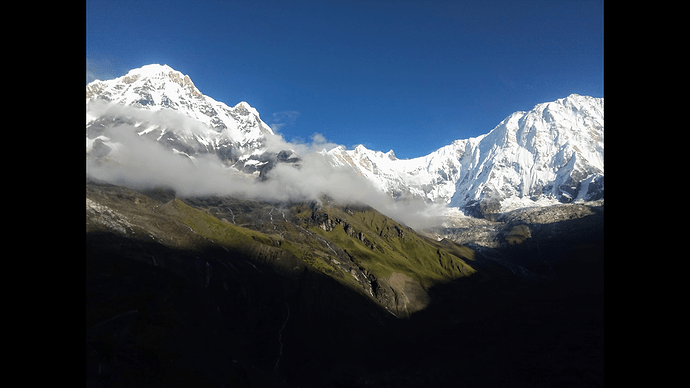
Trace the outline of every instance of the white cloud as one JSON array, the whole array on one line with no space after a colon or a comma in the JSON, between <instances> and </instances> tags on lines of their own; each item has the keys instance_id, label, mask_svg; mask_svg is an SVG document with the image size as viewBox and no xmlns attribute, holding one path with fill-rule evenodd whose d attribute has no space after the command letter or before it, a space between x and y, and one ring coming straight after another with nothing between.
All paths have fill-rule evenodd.
<instances>
[{"instance_id":1,"label":"white cloud","mask_svg":"<svg viewBox=\"0 0 690 388\"><path fill-rule=\"evenodd\" d=\"M275 201L308 200L320 200L324 194L341 203L365 203L395 219L414 227L427 223L431 208L421 201L396 202L388 195L379 191L366 179L347 167L333 167L319 151L337 146L318 133L311 136L311 142L286 142L280 134L266 137L268 150L274 152L291 149L298 153L302 160L297 164L279 163L267 174L268 180L260 181L227 166L215 156L207 154L196 155L192 158L174 153L151 138L137 135L139 128L125 124L106 129L101 135L108 139L112 149L105 161L87 159L87 174L95 178L136 188L170 187L181 196L228 195ZM162 124L183 123L188 128L201 123L187 122L175 112L153 112L116 105L96 105L92 108L102 110L98 114L126 115L140 121L150 121Z\"/></svg>"}]
</instances>

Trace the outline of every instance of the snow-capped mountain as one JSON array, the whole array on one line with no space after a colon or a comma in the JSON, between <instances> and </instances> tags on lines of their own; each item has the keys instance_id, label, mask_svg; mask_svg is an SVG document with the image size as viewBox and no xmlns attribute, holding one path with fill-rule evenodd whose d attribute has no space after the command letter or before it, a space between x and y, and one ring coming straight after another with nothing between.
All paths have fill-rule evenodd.
<instances>
[{"instance_id":1,"label":"snow-capped mountain","mask_svg":"<svg viewBox=\"0 0 690 388\"><path fill-rule=\"evenodd\" d=\"M337 147L321 153L334 165L343 166L350 166L359 174L372 181L379 190L387 192L395 198L419 197L428 202L439 203L448 203L455 192L455 183L461 176L463 170L461 160L468 146L474 139L468 140L458 140L428 155L412 159L397 159L393 150L386 153L370 150L360 144L353 150L347 150L343 147Z\"/></svg>"},{"instance_id":2,"label":"snow-capped mountain","mask_svg":"<svg viewBox=\"0 0 690 388\"><path fill-rule=\"evenodd\" d=\"M349 165L360 174L375 182L376 186L396 197L408 195L419 196L432 203L441 203L468 210L475 215L530 206L578 200L595 200L603 197L604 151L603 99L576 95L572 95L556 101L537 105L530 112L514 112L487 134L465 140L458 140L423 157L406 160L396 159L392 150L386 153L369 150L362 146L349 150L339 147L324 153L337 165Z\"/></svg>"},{"instance_id":3,"label":"snow-capped mountain","mask_svg":"<svg viewBox=\"0 0 690 388\"><path fill-rule=\"evenodd\" d=\"M576 200L594 200L603 198L604 172L604 99L575 95L571 95L556 101L539 104L528 112L516 112L510 115L478 142L471 152L466 153L463 159L466 170L458 181L449 205L463 208L481 204L486 211L497 210L502 211L532 205L539 202L570 202Z\"/></svg>"},{"instance_id":4,"label":"snow-capped mountain","mask_svg":"<svg viewBox=\"0 0 690 388\"><path fill-rule=\"evenodd\" d=\"M392 150L386 153L370 150L360 145L353 150L337 147L319 152L330 166L350 169L369 180L375 188L398 199L417 197L427 202L457 207L470 214L479 215L529 206L603 198L604 156L604 99L573 95L552 102L538 104L530 111L512 113L486 135L454 142L422 157L411 159L397 159ZM269 149L270 141L278 136L261 120L258 112L244 101L231 107L202 94L194 85L189 77L165 65L149 65L131 71L122 77L107 81L95 81L87 85L87 157L102 158L119 144L109 136L108 129L125 124L131 126L138 135L160 143L172 152L193 158L205 154L215 155L227 166L266 178L265 173L280 163L298 163L304 155L296 155L293 150Z\"/></svg>"},{"instance_id":5,"label":"snow-capped mountain","mask_svg":"<svg viewBox=\"0 0 690 388\"><path fill-rule=\"evenodd\" d=\"M165 65L152 64L130 71L124 76L108 81L95 80L86 86L87 121L87 153L93 151L94 143L111 146L109 138L103 134L105 129L116 125L127 124L135 126L139 135L148 137L164 144L175 152L191 156L207 153L214 154L228 164L232 165L243 159L260 154L265 150L266 136L274 134L270 127L261 120L258 112L244 101L232 107L202 94L194 85L189 77Z\"/></svg>"}]
</instances>

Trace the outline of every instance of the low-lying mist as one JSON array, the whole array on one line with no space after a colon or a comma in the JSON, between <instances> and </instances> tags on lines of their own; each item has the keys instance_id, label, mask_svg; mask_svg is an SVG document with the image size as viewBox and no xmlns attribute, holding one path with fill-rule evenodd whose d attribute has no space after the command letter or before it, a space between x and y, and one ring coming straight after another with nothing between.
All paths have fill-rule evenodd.
<instances>
[{"instance_id":1,"label":"low-lying mist","mask_svg":"<svg viewBox=\"0 0 690 388\"><path fill-rule=\"evenodd\" d=\"M192 157L174 152L151 138L137 134L141 129L128 124L122 124L105 129L101 135L107 139L110 152L103 158L87 158L87 176L100 180L137 189L164 187L174 190L178 196L236 196L251 199L278 202L301 201L320 201L325 195L341 204L366 204L394 219L416 229L437 225L444 206L430 205L419 199L395 200L389 195L376 189L371 182L348 167L334 167L327 162L324 155L317 151L337 146L328 142L320 135L313 136L311 143L288 143L279 135L268 135L266 143L269 151L294 150L302 159L298 164L279 163L266 174L266 179L261 180L226 165L216 156L211 154L198 154Z\"/></svg>"}]
</instances>

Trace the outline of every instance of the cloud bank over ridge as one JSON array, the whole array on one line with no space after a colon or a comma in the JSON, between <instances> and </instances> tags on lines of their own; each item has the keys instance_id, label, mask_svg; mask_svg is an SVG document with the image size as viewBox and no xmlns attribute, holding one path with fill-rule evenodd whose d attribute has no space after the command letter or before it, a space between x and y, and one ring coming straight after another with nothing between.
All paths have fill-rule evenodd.
<instances>
[{"instance_id":1,"label":"cloud bank over ridge","mask_svg":"<svg viewBox=\"0 0 690 388\"><path fill-rule=\"evenodd\" d=\"M93 149L95 142L103 142L110 150L103 158L87 157L87 176L112 183L139 189L162 187L172 188L180 196L238 196L252 199L281 202L296 201L320 201L325 195L340 203L366 204L397 220L415 228L427 226L436 221L429 215L440 214L442 207L429 205L420 200L395 201L389 195L378 190L366 179L347 167L337 167L330 165L320 151L330 149L339 145L327 141L322 134L314 134L309 142L294 141L288 142L278 133L266 136L265 145L268 152L292 150L302 158L298 163L277 163L266 175L264 180L251 176L223 163L215 154L199 153L192 156L173 150L147 136L139 136L143 126L130 125L131 122L150 122L169 128L173 127L189 133L197 133L203 130L203 124L171 110L152 111L114 104L88 104L86 117L128 117L127 123L107 125L98 133L87 139L87 149Z\"/></svg>"}]
</instances>

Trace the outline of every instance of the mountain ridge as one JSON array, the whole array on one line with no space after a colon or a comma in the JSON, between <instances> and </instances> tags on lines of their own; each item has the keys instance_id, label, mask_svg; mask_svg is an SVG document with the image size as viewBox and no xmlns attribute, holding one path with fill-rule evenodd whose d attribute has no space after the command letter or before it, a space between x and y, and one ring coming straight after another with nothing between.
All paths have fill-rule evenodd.
<instances>
[{"instance_id":1,"label":"mountain ridge","mask_svg":"<svg viewBox=\"0 0 690 388\"><path fill-rule=\"evenodd\" d=\"M154 242L172 249L195 251L221 248L226 256L238 255L249 258L256 264L272 266L285 276L298 276L307 269L326 275L367 297L396 317L404 317L426 307L426 289L437 283L472 275L474 271L467 261L473 260L473 251L458 245L447 247L396 222L370 207L346 205L326 201L322 204L312 203L275 203L235 199L228 197L197 197L156 199L141 192L118 186L90 181L87 185L87 233L107 232L136 241ZM408 291L414 293L417 297L407 296Z\"/></svg>"},{"instance_id":2,"label":"mountain ridge","mask_svg":"<svg viewBox=\"0 0 690 388\"><path fill-rule=\"evenodd\" d=\"M365 179L378 191L398 200L421 199L426 203L460 208L465 214L482 217L519 208L602 199L604 190L604 140L603 99L573 94L555 101L537 104L532 110L515 112L504 119L488 133L468 139L459 139L427 155L409 159L397 159L393 150L386 152L374 151L360 145L349 151L341 146L318 149L319 143L305 151L295 152L296 145L286 142L261 120L258 111L243 101L231 108L204 95L195 87L190 77L174 70L166 65L148 65L113 80L93 82L87 85L87 157L103 161L118 145L109 134L111 129L124 123L132 125L138 135L162 144L174 153L194 159L207 155L217 156L227 168L266 180L277 166L285 163L299 167L309 151L321 155L325 163L335 168L346 169ZM175 116L173 112L190 117L190 122Z\"/></svg>"},{"instance_id":3,"label":"mountain ridge","mask_svg":"<svg viewBox=\"0 0 690 388\"><path fill-rule=\"evenodd\" d=\"M232 108L200 93L189 77L165 65L148 65L141 68L131 70L124 76L105 81L96 80L87 85L87 151L89 146L89 139L98 138L98 133L93 133L89 137L89 129L96 130L103 128L102 117L115 116L135 126L138 134L152 138L190 156L207 153L214 154L225 161L236 162L239 155L244 155L265 146L266 136L274 136L273 130L261 120L258 111L242 100ZM193 120L184 120L171 112L177 112ZM104 102L119 105L119 110ZM135 109L122 109L123 106Z\"/></svg>"}]
</instances>

